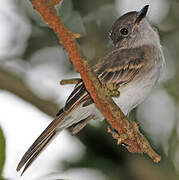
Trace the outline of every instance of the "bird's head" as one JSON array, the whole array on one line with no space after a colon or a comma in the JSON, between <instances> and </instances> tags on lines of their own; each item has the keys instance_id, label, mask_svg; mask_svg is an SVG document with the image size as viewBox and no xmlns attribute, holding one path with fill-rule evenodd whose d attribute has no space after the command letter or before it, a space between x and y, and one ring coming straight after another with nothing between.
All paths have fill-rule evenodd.
<instances>
[{"instance_id":1,"label":"bird's head","mask_svg":"<svg viewBox=\"0 0 179 180\"><path fill-rule=\"evenodd\" d=\"M110 32L109 31L109 36L112 41L114 46L118 48L130 46L129 45L130 42L135 41L135 38L139 37L136 35L140 34L140 31L145 29L148 23L144 23L145 19L148 9L149 5L147 5L138 12L135 11L129 12L125 14L118 19L116 21L113 25Z\"/></svg>"}]
</instances>

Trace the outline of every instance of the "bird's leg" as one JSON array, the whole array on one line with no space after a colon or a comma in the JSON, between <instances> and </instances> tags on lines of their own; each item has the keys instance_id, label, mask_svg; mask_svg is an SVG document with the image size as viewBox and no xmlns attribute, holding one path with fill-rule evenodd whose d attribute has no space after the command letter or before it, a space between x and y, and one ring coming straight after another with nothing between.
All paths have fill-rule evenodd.
<instances>
[{"instance_id":1,"label":"bird's leg","mask_svg":"<svg viewBox=\"0 0 179 180\"><path fill-rule=\"evenodd\" d=\"M120 96L120 92L118 90L117 84L113 82L109 82L111 83L106 83L106 85L105 85L108 90L109 90L110 95L116 97Z\"/></svg>"},{"instance_id":2,"label":"bird's leg","mask_svg":"<svg viewBox=\"0 0 179 180\"><path fill-rule=\"evenodd\" d=\"M74 78L72 79L65 79L60 81L60 84L63 85L76 84L82 81L81 80L80 78Z\"/></svg>"}]
</instances>

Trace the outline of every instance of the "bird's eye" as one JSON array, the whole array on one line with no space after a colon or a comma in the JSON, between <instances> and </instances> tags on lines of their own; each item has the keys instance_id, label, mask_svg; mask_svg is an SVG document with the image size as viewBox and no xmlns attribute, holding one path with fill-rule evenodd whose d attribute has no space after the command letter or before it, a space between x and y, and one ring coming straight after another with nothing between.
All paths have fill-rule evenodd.
<instances>
[{"instance_id":1,"label":"bird's eye","mask_svg":"<svg viewBox=\"0 0 179 180\"><path fill-rule=\"evenodd\" d=\"M128 35L128 29L126 28L122 28L120 31L121 34L125 36Z\"/></svg>"}]
</instances>

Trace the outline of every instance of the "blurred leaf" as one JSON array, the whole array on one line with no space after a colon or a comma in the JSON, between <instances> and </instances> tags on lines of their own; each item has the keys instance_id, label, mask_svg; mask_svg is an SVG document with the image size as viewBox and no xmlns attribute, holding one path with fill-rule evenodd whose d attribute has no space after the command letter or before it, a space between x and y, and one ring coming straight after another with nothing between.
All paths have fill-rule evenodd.
<instances>
[{"instance_id":1,"label":"blurred leaf","mask_svg":"<svg viewBox=\"0 0 179 180\"><path fill-rule=\"evenodd\" d=\"M85 33L85 28L83 24L83 21L80 14L76 11L73 10L72 0L63 0L65 1L61 1L63 2L57 6L56 7L64 23L67 27L69 29L73 32L75 33L79 33L84 35Z\"/></svg>"},{"instance_id":2,"label":"blurred leaf","mask_svg":"<svg viewBox=\"0 0 179 180\"><path fill-rule=\"evenodd\" d=\"M43 20L39 13L37 13L37 11L32 8L32 6L31 2L27 0L28 1L24 0L26 1L19 1L15 2L18 3L18 8L20 9L24 9L27 16L30 17L31 21L32 19L33 24L35 24L39 26L48 26Z\"/></svg>"},{"instance_id":3,"label":"blurred leaf","mask_svg":"<svg viewBox=\"0 0 179 180\"><path fill-rule=\"evenodd\" d=\"M72 1L70 0L63 0L62 3L61 3L55 7L58 9L58 10L62 19L64 20L62 21L66 21L71 15L70 15L72 12Z\"/></svg>"},{"instance_id":4,"label":"blurred leaf","mask_svg":"<svg viewBox=\"0 0 179 180\"><path fill-rule=\"evenodd\" d=\"M115 0L85 0L87 1L81 0L77 0L79 1L73 1L74 6L76 10L78 10L81 14L85 15L89 13L97 8L98 8L104 5L110 4L114 4L115 2ZM111 15L109 14L108 14L109 16Z\"/></svg>"},{"instance_id":5,"label":"blurred leaf","mask_svg":"<svg viewBox=\"0 0 179 180\"><path fill-rule=\"evenodd\" d=\"M0 129L0 180L2 179L2 173L4 165L5 159L5 140L1 127Z\"/></svg>"},{"instance_id":6,"label":"blurred leaf","mask_svg":"<svg viewBox=\"0 0 179 180\"><path fill-rule=\"evenodd\" d=\"M71 17L68 18L66 22L66 26L73 32L79 33L84 35L85 33L85 28L83 24L83 21L79 13L75 11L74 10L71 14Z\"/></svg>"}]
</instances>

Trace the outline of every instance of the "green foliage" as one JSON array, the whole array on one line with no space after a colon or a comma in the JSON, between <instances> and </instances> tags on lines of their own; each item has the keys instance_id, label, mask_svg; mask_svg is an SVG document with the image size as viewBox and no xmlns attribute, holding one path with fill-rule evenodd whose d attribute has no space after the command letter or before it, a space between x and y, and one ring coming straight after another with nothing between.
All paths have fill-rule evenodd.
<instances>
[{"instance_id":1,"label":"green foliage","mask_svg":"<svg viewBox=\"0 0 179 180\"><path fill-rule=\"evenodd\" d=\"M2 173L4 165L5 159L5 140L2 129L0 127L0 180L4 179L2 177Z\"/></svg>"}]
</instances>

